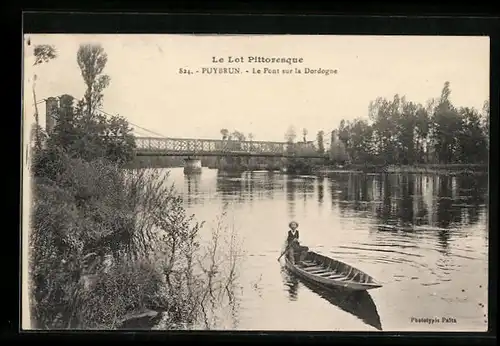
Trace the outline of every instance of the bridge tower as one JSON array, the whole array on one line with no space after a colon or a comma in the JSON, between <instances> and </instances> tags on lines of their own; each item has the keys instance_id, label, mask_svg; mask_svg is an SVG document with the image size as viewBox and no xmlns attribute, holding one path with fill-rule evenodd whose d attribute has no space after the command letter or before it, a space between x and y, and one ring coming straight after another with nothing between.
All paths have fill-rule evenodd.
<instances>
[{"instance_id":1,"label":"bridge tower","mask_svg":"<svg viewBox=\"0 0 500 346\"><path fill-rule=\"evenodd\" d=\"M202 171L202 164L201 159L193 157L189 157L184 160L184 174L200 174Z\"/></svg>"},{"instance_id":2,"label":"bridge tower","mask_svg":"<svg viewBox=\"0 0 500 346\"><path fill-rule=\"evenodd\" d=\"M49 97L45 100L46 106L46 131L47 133L51 133L55 126L57 113L59 106L58 99L55 97Z\"/></svg>"}]
</instances>

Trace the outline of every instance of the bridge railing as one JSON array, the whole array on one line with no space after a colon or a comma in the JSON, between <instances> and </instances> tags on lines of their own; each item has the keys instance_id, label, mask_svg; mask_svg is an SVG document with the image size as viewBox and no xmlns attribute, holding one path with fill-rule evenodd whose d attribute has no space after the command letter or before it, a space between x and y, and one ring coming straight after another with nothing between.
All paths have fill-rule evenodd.
<instances>
[{"instance_id":1,"label":"bridge railing","mask_svg":"<svg viewBox=\"0 0 500 346\"><path fill-rule=\"evenodd\" d=\"M282 154L289 149L288 144L283 142L247 141L225 140L180 138L166 138L144 137L136 137L136 146L138 150L153 151L182 152L221 152L236 153L234 152L269 153Z\"/></svg>"}]
</instances>

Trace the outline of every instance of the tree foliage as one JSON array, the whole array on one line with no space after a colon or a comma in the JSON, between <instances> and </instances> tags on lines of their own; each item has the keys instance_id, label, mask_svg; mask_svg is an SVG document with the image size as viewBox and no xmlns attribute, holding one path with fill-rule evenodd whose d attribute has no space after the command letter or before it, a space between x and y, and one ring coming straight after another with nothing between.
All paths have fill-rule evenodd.
<instances>
[{"instance_id":1,"label":"tree foliage","mask_svg":"<svg viewBox=\"0 0 500 346\"><path fill-rule=\"evenodd\" d=\"M490 105L488 100L486 100L483 105L483 107L481 117L481 122L483 130L484 137L486 138L487 142L488 150L489 148L489 134L490 114Z\"/></svg>"},{"instance_id":2,"label":"tree foliage","mask_svg":"<svg viewBox=\"0 0 500 346\"><path fill-rule=\"evenodd\" d=\"M447 164L458 163L486 163L488 156L488 126L489 122L488 101L483 108L482 113L470 108L456 108L450 100L451 92L450 82L445 82L440 97L429 100L426 106L409 101L404 96L396 95L392 100L378 98L369 104L369 120L358 119L351 121L342 120L337 128L338 137L345 147L350 160L357 163L390 164L410 164L433 163Z\"/></svg>"},{"instance_id":3,"label":"tree foliage","mask_svg":"<svg viewBox=\"0 0 500 346\"><path fill-rule=\"evenodd\" d=\"M304 143L308 141L307 140L308 130L305 128L302 129L303 141Z\"/></svg>"},{"instance_id":4,"label":"tree foliage","mask_svg":"<svg viewBox=\"0 0 500 346\"><path fill-rule=\"evenodd\" d=\"M42 146L43 137L43 133L40 126L39 121L38 103L36 93L36 84L37 76L36 73L33 77L32 90L33 99L35 110L35 127L33 132L32 130L32 136L34 140L36 148L40 150ZM33 52L35 59L34 66L49 62L51 60L57 58L57 51L55 47L50 45L36 45ZM30 44L30 39L28 39L28 43Z\"/></svg>"},{"instance_id":5,"label":"tree foliage","mask_svg":"<svg viewBox=\"0 0 500 346\"><path fill-rule=\"evenodd\" d=\"M222 134L222 139L225 140L228 138L229 134L229 130L225 128L224 128L220 130L221 136Z\"/></svg>"},{"instance_id":6,"label":"tree foliage","mask_svg":"<svg viewBox=\"0 0 500 346\"><path fill-rule=\"evenodd\" d=\"M84 96L86 113L89 115L93 114L101 105L103 96L102 92L110 84L110 77L102 72L105 67L108 59L103 47L97 44L86 44L80 46L77 55L77 61L80 68L82 77L87 88Z\"/></svg>"},{"instance_id":7,"label":"tree foliage","mask_svg":"<svg viewBox=\"0 0 500 346\"><path fill-rule=\"evenodd\" d=\"M239 130L234 130L230 135L229 137L232 139L239 141L245 141L246 139L246 137L243 132L237 131Z\"/></svg>"},{"instance_id":8,"label":"tree foliage","mask_svg":"<svg viewBox=\"0 0 500 346\"><path fill-rule=\"evenodd\" d=\"M285 134L285 139L287 143L294 143L295 140L297 136L297 134L294 126L290 125Z\"/></svg>"},{"instance_id":9,"label":"tree foliage","mask_svg":"<svg viewBox=\"0 0 500 346\"><path fill-rule=\"evenodd\" d=\"M330 156L330 160L339 163L343 163L347 161L348 161L348 157L345 146L344 142L339 138L339 132L338 130L334 130L331 134L330 153L329 158Z\"/></svg>"},{"instance_id":10,"label":"tree foliage","mask_svg":"<svg viewBox=\"0 0 500 346\"><path fill-rule=\"evenodd\" d=\"M245 141L246 139L246 137L244 133L240 131L236 130L233 130L231 133L228 129L224 128L220 130L220 131L223 140L227 140L231 141L232 140L241 141ZM251 135L253 139L253 134L249 134L250 137Z\"/></svg>"},{"instance_id":11,"label":"tree foliage","mask_svg":"<svg viewBox=\"0 0 500 346\"><path fill-rule=\"evenodd\" d=\"M324 142L324 130L323 132L322 130L317 133L317 143L318 149L317 149L319 153L324 153L325 149Z\"/></svg>"},{"instance_id":12,"label":"tree foliage","mask_svg":"<svg viewBox=\"0 0 500 346\"><path fill-rule=\"evenodd\" d=\"M53 59L57 58L57 51L55 47L51 45L36 45L34 48L34 54L35 58L34 65L38 65L44 63L46 63Z\"/></svg>"},{"instance_id":13,"label":"tree foliage","mask_svg":"<svg viewBox=\"0 0 500 346\"><path fill-rule=\"evenodd\" d=\"M77 157L89 161L99 158L103 158L119 164L125 164L133 160L135 145L135 138L129 125L125 118L118 116L107 116L98 109L101 105L103 97L103 91L110 81L109 77L102 74L108 58L100 45L81 45L78 51L77 58L85 84L87 88L83 99L77 102L71 95L63 95L58 98L57 121L48 140L48 147L52 150L56 148L63 150L72 157Z\"/></svg>"}]
</instances>

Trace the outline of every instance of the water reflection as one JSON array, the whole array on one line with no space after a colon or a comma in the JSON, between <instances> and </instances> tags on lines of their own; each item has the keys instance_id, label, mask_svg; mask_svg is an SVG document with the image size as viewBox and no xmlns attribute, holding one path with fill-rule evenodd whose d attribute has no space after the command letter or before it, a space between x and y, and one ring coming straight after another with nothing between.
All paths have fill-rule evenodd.
<instances>
[{"instance_id":1,"label":"water reflection","mask_svg":"<svg viewBox=\"0 0 500 346\"><path fill-rule=\"evenodd\" d=\"M481 210L486 205L487 180L474 177L431 176L402 174L369 175L361 174L335 174L330 179L330 190L333 206L338 204L341 211L351 210L358 211L374 211L373 215L380 224L385 224L403 226L416 225L440 227L444 229L457 227L461 225L478 223ZM465 216L463 212L464 208L468 209Z\"/></svg>"},{"instance_id":2,"label":"water reflection","mask_svg":"<svg viewBox=\"0 0 500 346\"><path fill-rule=\"evenodd\" d=\"M228 196L235 196L242 197L244 189L244 185L242 183L243 179L241 173L231 173L219 171L217 173L216 187L216 191L225 197Z\"/></svg>"},{"instance_id":3,"label":"water reflection","mask_svg":"<svg viewBox=\"0 0 500 346\"><path fill-rule=\"evenodd\" d=\"M295 183L294 185L293 177L289 176L286 179L286 192L287 208L287 212L289 219L295 219L296 214L295 211L296 188L296 187Z\"/></svg>"},{"instance_id":4,"label":"water reflection","mask_svg":"<svg viewBox=\"0 0 500 346\"><path fill-rule=\"evenodd\" d=\"M317 198L318 204L321 206L323 204L324 198L324 192L325 178L321 177L318 177L317 179L317 183L318 191Z\"/></svg>"},{"instance_id":5,"label":"water reflection","mask_svg":"<svg viewBox=\"0 0 500 346\"><path fill-rule=\"evenodd\" d=\"M299 185L301 194L304 201L305 203L309 198L307 197L315 195L314 194L315 188L315 180L317 180L313 177L303 177L300 181Z\"/></svg>"},{"instance_id":6,"label":"water reflection","mask_svg":"<svg viewBox=\"0 0 500 346\"><path fill-rule=\"evenodd\" d=\"M333 305L346 312L351 314L378 330L382 330L381 320L374 302L368 291L355 291L338 288L326 288L313 283L306 280L300 279L292 273L287 268L282 268L282 273L284 284L289 294L289 299L293 301L297 300L299 289L301 284L305 287Z\"/></svg>"},{"instance_id":7,"label":"water reflection","mask_svg":"<svg viewBox=\"0 0 500 346\"><path fill-rule=\"evenodd\" d=\"M339 210L342 217L354 213L359 217L374 218L377 224L393 226L397 229L384 229L384 231L412 231L414 227L440 229L436 233L441 247L445 252L449 243L449 234L446 230L478 223L487 202L487 179L474 176L449 176L405 174L368 174L344 173L332 174L328 178L318 177L285 175L272 172L247 172L233 174L218 171L217 176L216 190L223 196L223 200L228 200L252 204L255 199L275 199L278 192L283 191L287 207L287 217L293 219L297 217L297 202L301 202L300 208L308 208L307 204L315 195L317 205L321 207L325 200L325 188L329 188L332 208ZM186 177L188 203L196 203L193 196L198 196L200 175Z\"/></svg>"},{"instance_id":8,"label":"water reflection","mask_svg":"<svg viewBox=\"0 0 500 346\"><path fill-rule=\"evenodd\" d=\"M401 175L380 175L374 176L350 174L347 177L333 177L331 187L332 198L338 198L340 203L340 210L362 210L360 202L371 204L378 224L393 226L393 228L379 227L378 230L392 232L412 232L416 230L436 230L437 241L443 254L448 254L451 230L467 225L471 225L479 222L481 210L485 208L487 192L487 180L472 176L463 176L455 177L449 176ZM342 193L336 194L339 184L341 188ZM367 193L372 190L373 194Z\"/></svg>"},{"instance_id":9,"label":"water reflection","mask_svg":"<svg viewBox=\"0 0 500 346\"><path fill-rule=\"evenodd\" d=\"M407 175L403 175L400 183L401 189L397 191L402 193L397 197L400 198L400 205L398 209L398 213L397 217L400 219L402 224L407 225L414 224L414 202L415 198L414 191L414 178Z\"/></svg>"},{"instance_id":10,"label":"water reflection","mask_svg":"<svg viewBox=\"0 0 500 346\"><path fill-rule=\"evenodd\" d=\"M186 175L185 179L185 183L186 199L187 204L190 205L196 204L201 201L200 198L200 186L201 176L198 174L193 174L191 175Z\"/></svg>"},{"instance_id":11,"label":"water reflection","mask_svg":"<svg viewBox=\"0 0 500 346\"><path fill-rule=\"evenodd\" d=\"M234 173L218 171L216 175L216 190L221 196L235 199L240 202L251 202L257 199L274 199L276 191L284 190L285 186L285 176L273 172L261 171L256 172L252 171L240 173Z\"/></svg>"},{"instance_id":12,"label":"water reflection","mask_svg":"<svg viewBox=\"0 0 500 346\"><path fill-rule=\"evenodd\" d=\"M282 274L284 279L284 284L289 295L289 299L292 301L296 301L298 296L299 281L297 277L291 273L285 268L283 266L282 270Z\"/></svg>"}]
</instances>

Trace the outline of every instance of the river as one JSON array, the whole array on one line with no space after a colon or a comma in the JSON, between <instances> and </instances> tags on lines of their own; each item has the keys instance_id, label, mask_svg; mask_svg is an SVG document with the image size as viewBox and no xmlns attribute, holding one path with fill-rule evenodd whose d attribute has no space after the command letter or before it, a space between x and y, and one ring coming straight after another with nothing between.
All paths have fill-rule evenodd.
<instances>
[{"instance_id":1,"label":"river","mask_svg":"<svg viewBox=\"0 0 500 346\"><path fill-rule=\"evenodd\" d=\"M432 175L335 173L326 177L298 176L265 172L247 172L235 175L220 174L215 170L204 168L201 175L185 176L181 168L170 169L170 178L183 197L186 208L200 220L211 222L224 210L227 219L240 237L244 252L239 272L238 307L221 320L215 329L262 330L358 331L483 331L487 329L488 242L488 184L486 175L457 177ZM374 277L383 287L363 293L349 295L322 290L298 279L283 269L277 259L281 252L290 219L299 222L301 242L318 252L353 265ZM414 225L414 230L383 230L378 225L394 225L402 223Z\"/></svg>"}]
</instances>

